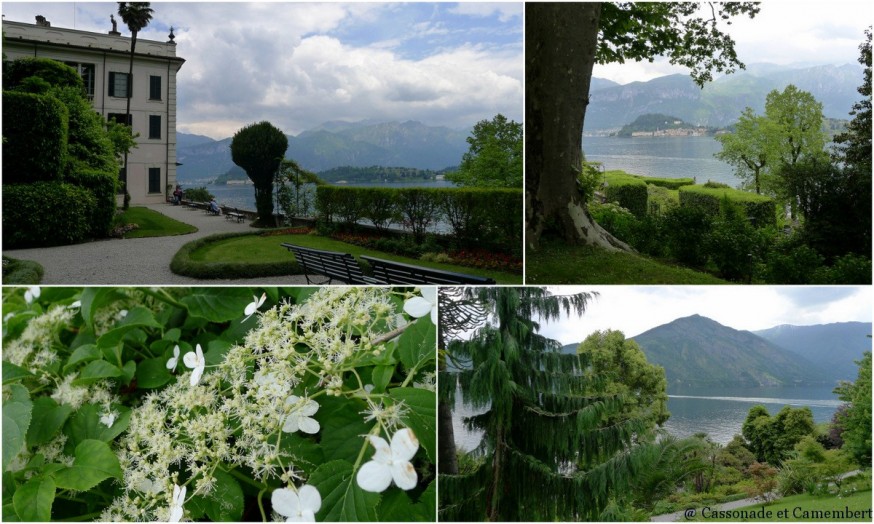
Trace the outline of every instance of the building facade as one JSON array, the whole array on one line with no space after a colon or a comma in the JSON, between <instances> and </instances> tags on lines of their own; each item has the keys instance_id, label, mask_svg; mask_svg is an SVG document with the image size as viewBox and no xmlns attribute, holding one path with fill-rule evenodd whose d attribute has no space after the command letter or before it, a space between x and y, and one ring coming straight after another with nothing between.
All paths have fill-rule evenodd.
<instances>
[{"instance_id":1,"label":"building facade","mask_svg":"<svg viewBox=\"0 0 874 524\"><path fill-rule=\"evenodd\" d=\"M106 119L125 123L127 96L131 98L131 122L137 146L128 154L128 170L120 169L120 178L125 182L133 204L163 203L176 183L176 77L185 60L176 56L176 45L171 31L167 42L137 39L132 78L128 78L130 69L130 37L123 37L114 27L106 34L52 27L43 17L37 17L36 25L3 20L2 27L4 35L3 52L8 60L26 57L48 58L60 61L76 69L82 76L86 90L95 110Z\"/></svg>"}]
</instances>

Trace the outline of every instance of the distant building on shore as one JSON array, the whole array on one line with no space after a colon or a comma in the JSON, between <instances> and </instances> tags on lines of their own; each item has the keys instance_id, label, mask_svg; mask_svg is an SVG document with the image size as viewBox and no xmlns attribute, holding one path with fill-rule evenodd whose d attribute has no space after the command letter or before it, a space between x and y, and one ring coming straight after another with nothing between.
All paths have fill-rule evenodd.
<instances>
[{"instance_id":1,"label":"distant building on shore","mask_svg":"<svg viewBox=\"0 0 874 524\"><path fill-rule=\"evenodd\" d=\"M8 60L29 57L49 58L60 61L76 69L82 76L88 96L95 110L106 119L125 123L126 97L131 97L131 122L137 145L128 155L128 172L119 171L121 180L126 182L132 204L161 203L172 192L176 182L176 77L185 60L176 56L176 46L172 29L165 43L137 38L132 79L128 78L130 61L130 38L122 36L116 29L116 23L112 21L112 29L105 34L54 27L43 16L36 16L36 24L31 24L2 20L2 30L4 35L3 52Z\"/></svg>"}]
</instances>

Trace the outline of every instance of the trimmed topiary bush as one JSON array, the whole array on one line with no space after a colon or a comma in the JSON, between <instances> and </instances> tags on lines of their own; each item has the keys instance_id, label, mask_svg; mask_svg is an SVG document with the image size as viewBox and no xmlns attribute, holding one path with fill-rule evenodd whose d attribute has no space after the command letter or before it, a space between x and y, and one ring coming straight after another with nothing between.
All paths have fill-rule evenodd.
<instances>
[{"instance_id":1,"label":"trimmed topiary bush","mask_svg":"<svg viewBox=\"0 0 874 524\"><path fill-rule=\"evenodd\" d=\"M681 187L694 185L695 183L694 178L669 178L647 177L640 177L646 184L665 188L675 190Z\"/></svg>"},{"instance_id":2,"label":"trimmed topiary bush","mask_svg":"<svg viewBox=\"0 0 874 524\"><path fill-rule=\"evenodd\" d=\"M261 262L249 261L242 263L214 262L192 259L191 254L201 248L225 239L252 235L258 233L244 232L211 235L185 244L177 252L171 261L170 268L173 273L200 279L229 279L252 278L300 274L301 270L292 256L288 261L278 262Z\"/></svg>"},{"instance_id":3,"label":"trimmed topiary bush","mask_svg":"<svg viewBox=\"0 0 874 524\"><path fill-rule=\"evenodd\" d=\"M84 85L81 77L75 69L61 62L52 59L42 58L22 58L3 63L3 81L4 89L12 89L18 86L26 79L30 77L36 77L53 86L64 87L74 87L84 91Z\"/></svg>"},{"instance_id":4,"label":"trimmed topiary bush","mask_svg":"<svg viewBox=\"0 0 874 524\"><path fill-rule=\"evenodd\" d=\"M632 212L636 217L642 217L646 215L647 211L647 203L648 199L646 183L639 177L619 171L608 171L603 175L608 186L603 190L608 202L615 202Z\"/></svg>"},{"instance_id":5,"label":"trimmed topiary bush","mask_svg":"<svg viewBox=\"0 0 874 524\"><path fill-rule=\"evenodd\" d=\"M60 179L67 157L68 111L62 102L51 96L8 91L2 93L3 142L2 168L4 185L56 180Z\"/></svg>"},{"instance_id":6,"label":"trimmed topiary bush","mask_svg":"<svg viewBox=\"0 0 874 524\"><path fill-rule=\"evenodd\" d=\"M87 189L63 182L38 182L30 184L4 184L2 193L3 209L2 223L3 227L3 245L7 248L15 248L62 245L81 242L88 238L91 228L90 220L97 205L94 195ZM81 264L87 261L74 261Z\"/></svg>"},{"instance_id":7,"label":"trimmed topiary bush","mask_svg":"<svg viewBox=\"0 0 874 524\"><path fill-rule=\"evenodd\" d=\"M719 214L722 199L727 199L731 202L742 206L747 217L754 220L755 227L762 227L776 224L776 210L774 200L766 196L730 188L716 188L697 185L693 186L683 186L679 190L680 207L695 207L701 209L711 216L715 216Z\"/></svg>"},{"instance_id":8,"label":"trimmed topiary bush","mask_svg":"<svg viewBox=\"0 0 874 524\"><path fill-rule=\"evenodd\" d=\"M72 172L66 177L65 181L86 189L93 195L95 203L89 221L90 228L88 236L97 237L106 237L110 233L116 210L116 197L118 178L114 173L94 170L84 170L76 172Z\"/></svg>"}]
</instances>

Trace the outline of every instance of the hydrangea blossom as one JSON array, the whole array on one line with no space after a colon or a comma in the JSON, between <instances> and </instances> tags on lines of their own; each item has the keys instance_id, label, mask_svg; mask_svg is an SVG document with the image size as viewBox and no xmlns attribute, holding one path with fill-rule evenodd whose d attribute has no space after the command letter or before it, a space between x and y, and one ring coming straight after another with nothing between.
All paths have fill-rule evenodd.
<instances>
[{"instance_id":1,"label":"hydrangea blossom","mask_svg":"<svg viewBox=\"0 0 874 524\"><path fill-rule=\"evenodd\" d=\"M25 292L24 297L27 304L31 304L34 300L39 298L41 291L39 286L30 286Z\"/></svg>"},{"instance_id":2,"label":"hydrangea blossom","mask_svg":"<svg viewBox=\"0 0 874 524\"><path fill-rule=\"evenodd\" d=\"M100 418L100 422L107 427L112 427L117 417L117 413L112 411L103 414Z\"/></svg>"},{"instance_id":3,"label":"hydrangea blossom","mask_svg":"<svg viewBox=\"0 0 874 524\"><path fill-rule=\"evenodd\" d=\"M250 318L261 306L265 302L266 298L266 293L262 293L262 296L259 298L253 295L253 302L249 303L244 310L244 312L247 316L241 321L244 322Z\"/></svg>"},{"instance_id":4,"label":"hydrangea blossom","mask_svg":"<svg viewBox=\"0 0 874 524\"><path fill-rule=\"evenodd\" d=\"M418 450L419 444L412 430L405 428L396 432L392 438L390 445L381 437L371 435L367 438L376 450L371 460L362 466L357 475L356 479L358 484L363 490L371 492L381 492L388 488L392 481L403 490L409 490L415 487L418 479L416 471L410 461Z\"/></svg>"},{"instance_id":5,"label":"hydrangea blossom","mask_svg":"<svg viewBox=\"0 0 874 524\"><path fill-rule=\"evenodd\" d=\"M168 522L179 522L183 515L183 505L187 488L184 486L180 487L174 483L173 489L173 493L170 505L170 509L169 513Z\"/></svg>"},{"instance_id":6,"label":"hydrangea blossom","mask_svg":"<svg viewBox=\"0 0 874 524\"><path fill-rule=\"evenodd\" d=\"M175 345L173 352L173 356L168 361L166 366L168 370L175 372L178 362L180 354L180 349L178 345Z\"/></svg>"},{"instance_id":7,"label":"hydrangea blossom","mask_svg":"<svg viewBox=\"0 0 874 524\"><path fill-rule=\"evenodd\" d=\"M286 522L315 522L315 514L321 507L321 498L320 494L316 488L310 485L303 485L296 492L290 489L284 488L277 489L272 493L271 500L274 510L281 515L287 517Z\"/></svg>"},{"instance_id":8,"label":"hydrangea blossom","mask_svg":"<svg viewBox=\"0 0 874 524\"><path fill-rule=\"evenodd\" d=\"M194 386L198 384L205 370L205 361L202 350L201 345L197 343L195 352L189 352L184 355L183 361L186 366L193 369L189 385Z\"/></svg>"},{"instance_id":9,"label":"hydrangea blossom","mask_svg":"<svg viewBox=\"0 0 874 524\"><path fill-rule=\"evenodd\" d=\"M320 428L319 422L310 417L318 411L319 407L318 403L310 399L302 399L295 395L290 395L285 402L285 406L292 408L290 412L286 418L282 429L286 432L293 433L299 430L305 433L314 434L318 432Z\"/></svg>"},{"instance_id":10,"label":"hydrangea blossom","mask_svg":"<svg viewBox=\"0 0 874 524\"><path fill-rule=\"evenodd\" d=\"M404 304L404 311L411 316L415 318L420 318L430 313L432 323L436 325L438 321L437 296L437 291L436 287L424 287L420 289L422 296L418 297L413 297L407 300Z\"/></svg>"}]
</instances>

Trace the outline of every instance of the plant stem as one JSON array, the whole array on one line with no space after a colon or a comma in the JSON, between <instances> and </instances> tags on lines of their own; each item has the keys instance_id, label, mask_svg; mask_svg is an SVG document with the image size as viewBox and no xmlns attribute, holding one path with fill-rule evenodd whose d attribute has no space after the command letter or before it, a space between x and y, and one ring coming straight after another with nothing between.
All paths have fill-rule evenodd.
<instances>
[{"instance_id":1,"label":"plant stem","mask_svg":"<svg viewBox=\"0 0 874 524\"><path fill-rule=\"evenodd\" d=\"M63 519L58 519L59 521L76 522L91 520L101 515L101 512L95 512L87 514Z\"/></svg>"},{"instance_id":2,"label":"plant stem","mask_svg":"<svg viewBox=\"0 0 874 524\"><path fill-rule=\"evenodd\" d=\"M259 492L257 498L258 506L262 517L262 521L265 522L267 521L262 499L265 492L266 492L266 488L265 488L260 491Z\"/></svg>"},{"instance_id":3,"label":"plant stem","mask_svg":"<svg viewBox=\"0 0 874 524\"><path fill-rule=\"evenodd\" d=\"M233 476L242 481L254 487L265 490L270 488L263 483L260 483L246 476L239 472L235 467L226 471Z\"/></svg>"}]
</instances>

